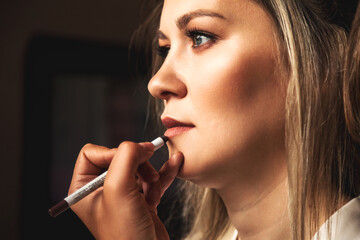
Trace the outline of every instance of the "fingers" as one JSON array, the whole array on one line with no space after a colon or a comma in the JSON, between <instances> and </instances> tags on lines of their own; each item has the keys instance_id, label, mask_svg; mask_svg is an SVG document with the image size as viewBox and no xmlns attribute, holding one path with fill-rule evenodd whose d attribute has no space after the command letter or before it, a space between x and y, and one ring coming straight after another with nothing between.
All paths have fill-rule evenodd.
<instances>
[{"instance_id":1,"label":"fingers","mask_svg":"<svg viewBox=\"0 0 360 240\"><path fill-rule=\"evenodd\" d=\"M155 206L160 200L162 188L161 183L167 181L161 181L161 177L147 160L154 154L154 146L150 143L143 143L139 144L130 142L124 142L116 149L109 149L104 147L88 144L80 152L74 171L74 175L72 185L79 186L82 182L86 183L85 178L96 177L101 173L103 169L109 168L105 179L104 186L72 206L73 210L80 218L94 235L96 237L100 239L114 239L119 236L125 239L151 239L168 240L169 238L165 228L156 214L156 210ZM177 157L169 159L169 167L164 167L163 173L163 179L167 179L169 175L175 177L174 168L179 169ZM146 193L143 194L139 192L138 184L145 185ZM147 203L146 198L153 200L153 206Z\"/></svg>"},{"instance_id":2,"label":"fingers","mask_svg":"<svg viewBox=\"0 0 360 240\"><path fill-rule=\"evenodd\" d=\"M156 206L159 204L161 197L173 181L177 175L181 167L184 158L182 153L176 153L163 165L159 172L160 177L158 181L149 183L144 183L143 185L143 189L146 201L151 206Z\"/></svg>"},{"instance_id":3,"label":"fingers","mask_svg":"<svg viewBox=\"0 0 360 240\"><path fill-rule=\"evenodd\" d=\"M173 155L162 167L159 172L160 177L161 193L161 197L170 185L173 181L177 175L183 163L184 159L184 157L182 153L178 152Z\"/></svg>"},{"instance_id":4,"label":"fingers","mask_svg":"<svg viewBox=\"0 0 360 240\"><path fill-rule=\"evenodd\" d=\"M139 182L137 182L136 175L140 177L140 183L142 182L144 194L146 200L150 206L158 206L161 197L176 177L184 159L182 153L176 153L164 164L158 173L147 160L154 154L154 146L150 143L143 143L123 142L118 149L109 149L105 147L88 144L82 149L75 167L73 181L69 192L76 190L76 185L82 185L90 180L100 174L103 168L109 167L106 179L104 185L104 195L106 190L110 195L116 194L119 197L123 197L133 195L129 193L134 193L138 194L139 190Z\"/></svg>"},{"instance_id":5,"label":"fingers","mask_svg":"<svg viewBox=\"0 0 360 240\"><path fill-rule=\"evenodd\" d=\"M144 182L146 182L150 183L158 181L160 176L159 175L152 165L147 161L144 164L140 165L137 172L140 177L141 177Z\"/></svg>"},{"instance_id":6,"label":"fingers","mask_svg":"<svg viewBox=\"0 0 360 240\"><path fill-rule=\"evenodd\" d=\"M160 203L161 195L161 186L160 181L156 181L158 182L148 183L144 183L143 185L143 189L146 202L151 206L155 207Z\"/></svg>"},{"instance_id":7,"label":"fingers","mask_svg":"<svg viewBox=\"0 0 360 240\"><path fill-rule=\"evenodd\" d=\"M154 224L157 240L169 240L169 236L166 229L164 225L159 218L155 212L151 212L151 216Z\"/></svg>"},{"instance_id":8,"label":"fingers","mask_svg":"<svg viewBox=\"0 0 360 240\"><path fill-rule=\"evenodd\" d=\"M116 153L108 170L108 173L104 184L109 191L114 193L116 192L120 195L125 196L130 193L139 191L138 189L135 176L138 170L139 166L143 164L152 156L154 152L154 148L153 144L149 143L143 143L139 144L131 142L124 142L120 144L120 145ZM144 167L147 168L148 167L145 163Z\"/></svg>"},{"instance_id":9,"label":"fingers","mask_svg":"<svg viewBox=\"0 0 360 240\"><path fill-rule=\"evenodd\" d=\"M90 144L86 144L79 153L74 170L71 185L69 189L69 194L81 187L85 184L90 181L101 173L103 169L108 167L117 150L118 149L111 149L101 146Z\"/></svg>"},{"instance_id":10,"label":"fingers","mask_svg":"<svg viewBox=\"0 0 360 240\"><path fill-rule=\"evenodd\" d=\"M101 169L106 168L108 167L117 150L118 149L110 149L105 147L92 144L86 144L82 149L79 154L75 167L74 171L78 174L82 175L83 174L90 175L95 174L93 175L98 175L101 171Z\"/></svg>"}]
</instances>

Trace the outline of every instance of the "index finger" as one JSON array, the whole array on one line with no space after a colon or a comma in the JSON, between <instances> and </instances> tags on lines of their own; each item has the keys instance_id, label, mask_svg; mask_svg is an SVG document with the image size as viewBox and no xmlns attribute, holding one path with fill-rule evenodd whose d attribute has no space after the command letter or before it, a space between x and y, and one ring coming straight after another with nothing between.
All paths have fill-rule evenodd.
<instances>
[{"instance_id":1,"label":"index finger","mask_svg":"<svg viewBox=\"0 0 360 240\"><path fill-rule=\"evenodd\" d=\"M115 191L124 191L128 193L132 191L137 191L137 186L135 176L139 166L147 161L151 157L154 152L154 145L148 142L146 143L122 142L119 147L109 167L106 179L105 180L104 186L110 187Z\"/></svg>"},{"instance_id":2,"label":"index finger","mask_svg":"<svg viewBox=\"0 0 360 240\"><path fill-rule=\"evenodd\" d=\"M107 168L110 164L110 163L116 152L117 148L110 149L106 147L92 144L86 144L81 150L78 157L74 170L74 175L99 175L102 171L102 169Z\"/></svg>"},{"instance_id":3,"label":"index finger","mask_svg":"<svg viewBox=\"0 0 360 240\"><path fill-rule=\"evenodd\" d=\"M76 162L68 194L70 194L95 178L102 173L102 169L107 168L116 152L116 149L111 149L101 146L90 144L86 144L82 149L79 154L78 158Z\"/></svg>"}]
</instances>

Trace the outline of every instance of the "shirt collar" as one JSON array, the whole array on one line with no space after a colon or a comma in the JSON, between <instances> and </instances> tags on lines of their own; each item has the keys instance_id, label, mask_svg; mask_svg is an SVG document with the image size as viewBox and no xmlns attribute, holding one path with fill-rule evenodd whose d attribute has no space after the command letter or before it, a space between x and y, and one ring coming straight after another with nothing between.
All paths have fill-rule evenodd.
<instances>
[{"instance_id":1,"label":"shirt collar","mask_svg":"<svg viewBox=\"0 0 360 240\"><path fill-rule=\"evenodd\" d=\"M336 212L321 226L319 230L314 236L311 240L335 240L360 239L360 197L358 197L353 199L346 204L342 207ZM329 236L328 231L328 226L330 223L331 236Z\"/></svg>"}]
</instances>

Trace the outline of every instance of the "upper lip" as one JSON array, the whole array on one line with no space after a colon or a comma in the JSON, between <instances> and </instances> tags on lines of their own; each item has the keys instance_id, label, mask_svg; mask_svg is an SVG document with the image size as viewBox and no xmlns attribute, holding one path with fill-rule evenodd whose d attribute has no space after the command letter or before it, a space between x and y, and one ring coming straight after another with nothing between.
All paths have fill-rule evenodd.
<instances>
[{"instance_id":1,"label":"upper lip","mask_svg":"<svg viewBox=\"0 0 360 240\"><path fill-rule=\"evenodd\" d=\"M163 124L164 124L165 127L169 129L169 128L178 127L194 127L194 125L190 123L185 123L181 122L169 117L166 117L161 119Z\"/></svg>"}]
</instances>

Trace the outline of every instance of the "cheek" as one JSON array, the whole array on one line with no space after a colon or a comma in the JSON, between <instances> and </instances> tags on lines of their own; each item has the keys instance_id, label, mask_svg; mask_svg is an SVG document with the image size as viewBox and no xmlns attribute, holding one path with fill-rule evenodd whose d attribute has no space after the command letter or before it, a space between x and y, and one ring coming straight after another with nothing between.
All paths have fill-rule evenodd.
<instances>
[{"instance_id":1,"label":"cheek","mask_svg":"<svg viewBox=\"0 0 360 240\"><path fill-rule=\"evenodd\" d=\"M207 146L209 158L213 158L214 162L208 160L207 164L216 166L216 159L235 159L239 156L254 156L258 151L256 146L262 146L269 149L278 148L283 140L283 134L284 98L279 89L280 83L275 70L276 66L272 51L256 46L257 51L251 51L251 47L245 47L246 51L230 49L222 51L233 54L213 56L213 61L198 67L203 76L189 86L191 98L200 123L199 128L201 136L205 136L202 140Z\"/></svg>"},{"instance_id":2,"label":"cheek","mask_svg":"<svg viewBox=\"0 0 360 240\"><path fill-rule=\"evenodd\" d=\"M197 178L195 169L214 177L219 172L226 172L230 169L241 169L248 164L259 164L250 159L264 159L266 156L256 156L259 154L268 155L273 151L282 151L283 144L284 124L283 118L284 106L284 95L279 91L280 81L277 76L276 65L272 48L265 45L255 45L250 45L241 44L242 48L227 48L230 44L226 44L224 49L217 49L203 56L196 57L196 61L187 62L186 83L188 92L187 101L191 114L197 126L190 140L184 141L180 145L184 151L185 161L183 172L184 176L189 173L193 173L192 178Z\"/></svg>"},{"instance_id":3,"label":"cheek","mask_svg":"<svg viewBox=\"0 0 360 240\"><path fill-rule=\"evenodd\" d=\"M239 48L235 49L224 49L220 51L214 52L214 56L207 56L210 60L198 67L198 72L203 74L194 80L193 89L189 88L191 96L195 98L193 102L198 105L197 108L202 109L214 110L208 112L216 114L221 110L228 114L233 113L247 115L262 106L269 104L269 100L273 101L275 96L279 93L278 88L279 83L275 73L275 63L272 51L265 48L252 47L241 45L248 51L243 51ZM221 55L217 52L232 53ZM256 51L251 51L251 49L256 49Z\"/></svg>"}]
</instances>

